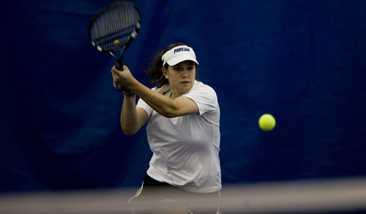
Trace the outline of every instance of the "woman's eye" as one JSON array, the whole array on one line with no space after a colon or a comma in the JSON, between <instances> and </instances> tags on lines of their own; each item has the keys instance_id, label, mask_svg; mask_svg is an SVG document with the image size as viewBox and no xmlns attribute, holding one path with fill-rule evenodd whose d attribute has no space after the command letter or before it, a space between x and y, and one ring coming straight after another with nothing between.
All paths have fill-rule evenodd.
<instances>
[{"instance_id":1,"label":"woman's eye","mask_svg":"<svg viewBox=\"0 0 366 214\"><path fill-rule=\"evenodd\" d=\"M179 71L183 71L185 69L182 67L175 67L174 70Z\"/></svg>"}]
</instances>

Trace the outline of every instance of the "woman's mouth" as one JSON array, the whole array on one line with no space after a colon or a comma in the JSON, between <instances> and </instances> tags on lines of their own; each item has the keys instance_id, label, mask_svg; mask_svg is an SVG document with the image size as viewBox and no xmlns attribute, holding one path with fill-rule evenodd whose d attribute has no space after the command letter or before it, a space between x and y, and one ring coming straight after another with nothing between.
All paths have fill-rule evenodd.
<instances>
[{"instance_id":1,"label":"woman's mouth","mask_svg":"<svg viewBox=\"0 0 366 214\"><path fill-rule=\"evenodd\" d=\"M179 82L182 84L188 84L192 82L188 80L184 81Z\"/></svg>"}]
</instances>

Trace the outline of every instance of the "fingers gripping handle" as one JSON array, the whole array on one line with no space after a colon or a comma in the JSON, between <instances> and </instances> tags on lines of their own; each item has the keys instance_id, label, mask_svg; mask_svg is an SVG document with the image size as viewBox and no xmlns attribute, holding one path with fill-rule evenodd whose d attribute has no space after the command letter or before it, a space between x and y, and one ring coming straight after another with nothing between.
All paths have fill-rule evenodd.
<instances>
[{"instance_id":1,"label":"fingers gripping handle","mask_svg":"<svg viewBox=\"0 0 366 214\"><path fill-rule=\"evenodd\" d=\"M123 63L122 59L117 59L115 62L115 68L121 71L123 71ZM113 84L114 88L115 89L119 91L124 91L122 86L119 85L118 82L116 82Z\"/></svg>"},{"instance_id":2,"label":"fingers gripping handle","mask_svg":"<svg viewBox=\"0 0 366 214\"><path fill-rule=\"evenodd\" d=\"M114 83L113 85L114 89L120 92L124 92L125 95L130 96L134 95L134 93L130 90L124 87L119 85L118 83ZM123 62L120 58L119 60L116 60L115 64L115 68L118 69L118 70L123 72L124 68L123 66L124 66Z\"/></svg>"}]
</instances>

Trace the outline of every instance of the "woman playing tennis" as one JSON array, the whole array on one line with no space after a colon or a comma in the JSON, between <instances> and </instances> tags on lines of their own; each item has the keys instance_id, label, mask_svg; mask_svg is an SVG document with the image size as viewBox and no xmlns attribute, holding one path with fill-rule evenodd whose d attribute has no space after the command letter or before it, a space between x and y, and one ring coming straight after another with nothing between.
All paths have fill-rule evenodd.
<instances>
[{"instance_id":1,"label":"woman playing tennis","mask_svg":"<svg viewBox=\"0 0 366 214\"><path fill-rule=\"evenodd\" d=\"M128 135L134 134L147 123L147 136L149 145L153 154L141 188L135 198L142 198L151 194L158 188L164 188L176 192L180 192L184 194L190 194L194 197L200 197L216 195L218 199L221 188L221 175L219 155L220 141L220 109L216 93L213 88L196 79L197 69L199 64L193 49L182 43L173 43L157 54L147 73L156 86L151 89L144 85L133 77L127 66L124 66L123 71L119 70L114 67L112 69L113 85L125 89L120 121L123 132ZM139 97L137 104L135 97Z\"/></svg>"}]
</instances>

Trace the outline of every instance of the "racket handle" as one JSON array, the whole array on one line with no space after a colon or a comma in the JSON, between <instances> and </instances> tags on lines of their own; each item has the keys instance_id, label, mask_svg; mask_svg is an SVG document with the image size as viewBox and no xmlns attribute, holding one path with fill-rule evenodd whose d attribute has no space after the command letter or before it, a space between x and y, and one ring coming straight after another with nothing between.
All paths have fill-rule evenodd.
<instances>
[{"instance_id":1,"label":"racket handle","mask_svg":"<svg viewBox=\"0 0 366 214\"><path fill-rule=\"evenodd\" d=\"M121 59L117 59L115 62L115 68L121 71L123 71L123 63ZM119 91L123 91L123 88L117 84L113 86L113 88L118 91L121 92Z\"/></svg>"},{"instance_id":2,"label":"racket handle","mask_svg":"<svg viewBox=\"0 0 366 214\"><path fill-rule=\"evenodd\" d=\"M132 96L134 93L125 88L118 85L114 86L114 89L120 92L122 91L128 96ZM118 70L123 71L123 64L124 66L122 59L117 59L115 63L115 66Z\"/></svg>"},{"instance_id":3,"label":"racket handle","mask_svg":"<svg viewBox=\"0 0 366 214\"><path fill-rule=\"evenodd\" d=\"M115 63L115 66L118 70L123 71L123 67L124 63L123 63L122 59L117 59Z\"/></svg>"}]
</instances>

